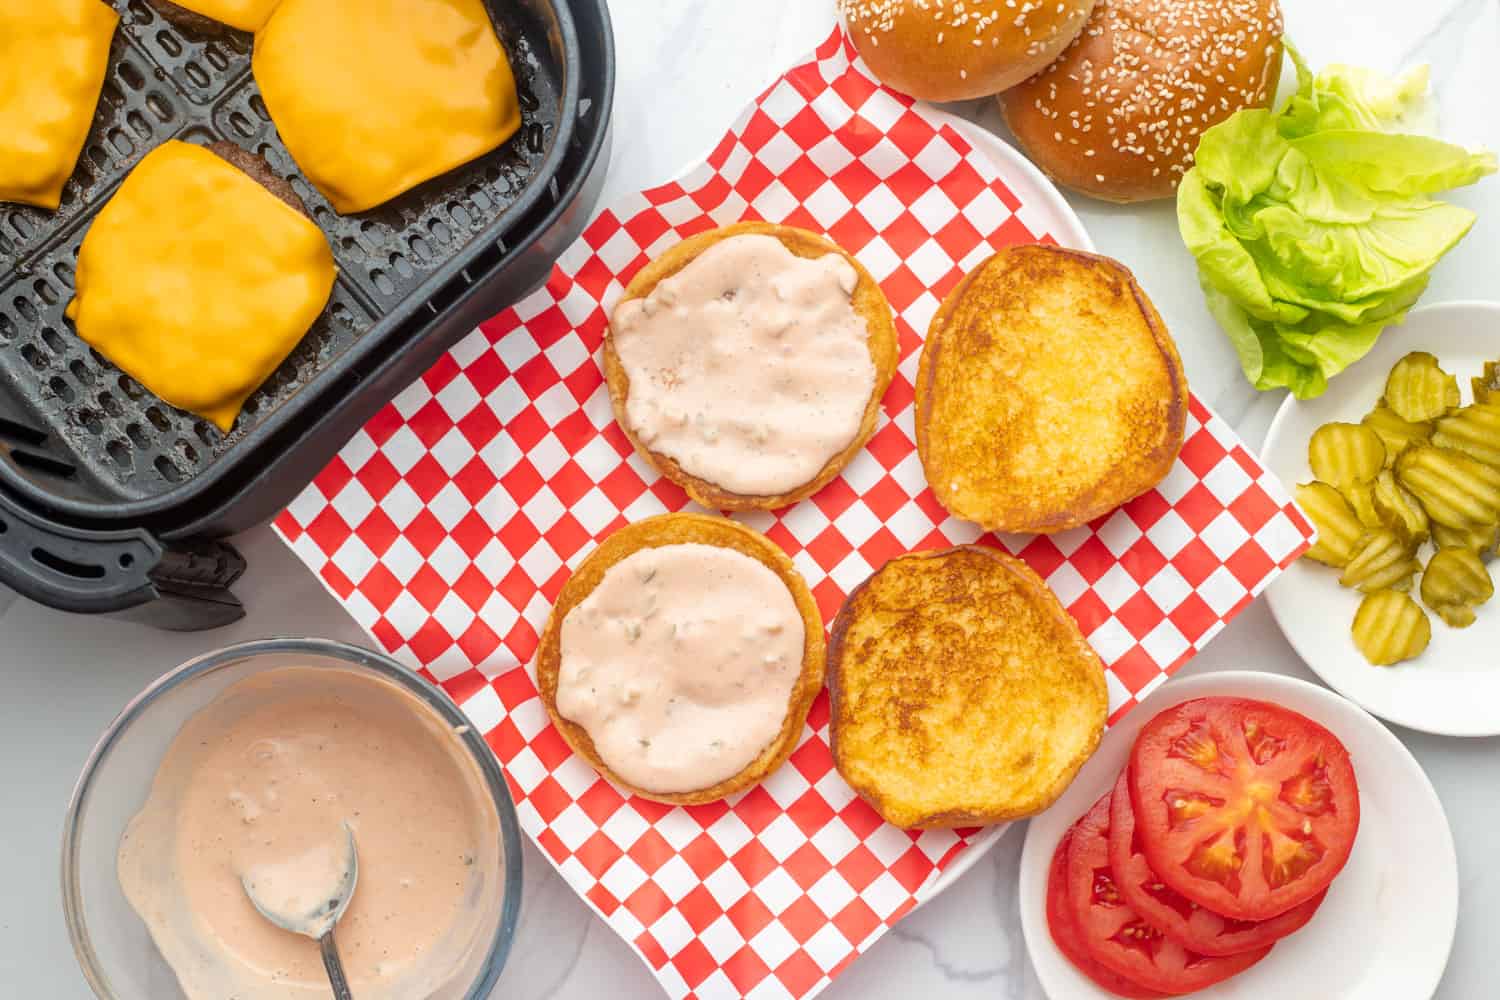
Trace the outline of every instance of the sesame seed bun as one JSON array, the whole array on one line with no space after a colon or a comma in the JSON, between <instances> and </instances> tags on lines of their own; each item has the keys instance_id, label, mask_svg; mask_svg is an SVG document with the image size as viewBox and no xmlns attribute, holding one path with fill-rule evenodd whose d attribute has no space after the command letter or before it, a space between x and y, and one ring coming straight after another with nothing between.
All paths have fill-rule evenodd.
<instances>
[{"instance_id":1,"label":"sesame seed bun","mask_svg":"<svg viewBox=\"0 0 1500 1000\"><path fill-rule=\"evenodd\" d=\"M1079 33L1096 0L973 0L945 3L940 0L839 0L839 9L860 55L883 84L922 100L944 102L987 97L1015 85L1048 66Z\"/></svg>"},{"instance_id":2,"label":"sesame seed bun","mask_svg":"<svg viewBox=\"0 0 1500 1000\"><path fill-rule=\"evenodd\" d=\"M1282 19L1277 0L1100 0L1082 33L1054 64L998 99L1006 121L1025 153L1057 183L1103 200L1123 203L1171 197L1191 162L1202 132L1243 108L1268 106L1275 94L1282 62Z\"/></svg>"}]
</instances>

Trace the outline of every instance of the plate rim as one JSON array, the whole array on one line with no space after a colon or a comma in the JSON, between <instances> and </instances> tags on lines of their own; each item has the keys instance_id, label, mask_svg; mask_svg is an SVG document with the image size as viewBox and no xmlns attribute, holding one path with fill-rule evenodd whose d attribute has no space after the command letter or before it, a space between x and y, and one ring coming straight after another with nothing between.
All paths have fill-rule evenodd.
<instances>
[{"instance_id":1,"label":"plate rim","mask_svg":"<svg viewBox=\"0 0 1500 1000\"><path fill-rule=\"evenodd\" d=\"M1475 727L1448 725L1425 717L1419 712L1415 715L1402 710L1400 706L1376 706L1346 689L1335 671L1326 669L1316 651L1284 617L1290 610L1278 595L1287 593L1283 581L1291 578L1284 572L1271 582L1266 591L1266 602L1278 629L1301 661L1321 680L1340 695L1371 714L1408 729L1432 735L1469 739L1480 739L1500 735L1500 711L1491 723ZM1476 311L1493 314L1500 322L1500 300L1460 299L1418 306L1409 313L1406 322L1396 329L1404 333L1409 323L1435 315ZM1270 457L1300 401L1288 392L1267 429L1260 448L1261 459L1269 466Z\"/></svg>"},{"instance_id":2,"label":"plate rim","mask_svg":"<svg viewBox=\"0 0 1500 1000\"><path fill-rule=\"evenodd\" d=\"M1451 900L1439 932L1445 942L1441 961L1431 973L1423 997L1430 998L1436 993L1449 964L1456 938L1461 892L1456 847L1447 813L1428 775L1409 748L1373 714L1336 691L1294 676L1255 670L1226 670L1173 678L1149 695L1147 701L1163 698L1162 710L1197 696L1216 696L1197 692L1199 688L1224 686L1249 688L1236 692L1236 696L1270 698L1275 689L1298 691L1328 706L1331 710L1350 712L1352 718L1372 730L1373 738L1394 752L1392 759L1415 779L1415 786L1441 826L1443 852L1436 864ZM1028 826L1021 853L1017 889L1023 937L1028 960L1045 997L1061 999L1050 990L1036 959L1038 937L1051 938L1042 915L1043 926L1036 926L1041 907L1027 905L1026 899L1046 890L1037 873L1047 870L1055 844L1043 844L1035 822ZM1144 701L1136 710L1147 708ZM1327 724L1320 718L1313 719L1321 724Z\"/></svg>"}]
</instances>

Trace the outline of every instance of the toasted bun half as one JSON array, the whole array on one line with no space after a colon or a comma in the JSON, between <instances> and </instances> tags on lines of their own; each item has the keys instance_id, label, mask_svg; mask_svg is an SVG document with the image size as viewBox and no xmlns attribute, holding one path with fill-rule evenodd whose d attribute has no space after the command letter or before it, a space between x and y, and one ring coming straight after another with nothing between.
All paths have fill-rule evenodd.
<instances>
[{"instance_id":1,"label":"toasted bun half","mask_svg":"<svg viewBox=\"0 0 1500 1000\"><path fill-rule=\"evenodd\" d=\"M613 784L643 798L676 805L694 805L718 800L758 784L784 762L796 745L812 702L823 685L825 668L824 624L811 592L785 552L762 534L727 518L687 513L675 513L656 516L620 529L599 545L564 584L541 636L536 662L537 684L547 713L570 746ZM593 591L609 568L640 549L690 543L728 548L762 563L777 575L790 592L803 621L805 635L800 675L789 697L781 730L750 765L729 779L705 788L683 793L659 793L638 788L621 779L601 759L587 730L562 716L557 709L557 694L561 664L561 628L566 615Z\"/></svg>"},{"instance_id":2,"label":"toasted bun half","mask_svg":"<svg viewBox=\"0 0 1500 1000\"><path fill-rule=\"evenodd\" d=\"M1267 107L1274 98L1282 64L1282 18L1277 0L1100 0L1083 32L1055 63L999 98L1004 117L1025 153L1057 183L1098 198L1121 203L1171 197L1192 161L1202 132L1244 108Z\"/></svg>"},{"instance_id":3,"label":"toasted bun half","mask_svg":"<svg viewBox=\"0 0 1500 1000\"><path fill-rule=\"evenodd\" d=\"M1020 245L1000 251L972 271L943 302L932 321L919 363L916 391L916 441L926 477L938 500L950 513L995 532L1052 533L1083 525L1157 485L1172 468L1183 442L1189 390L1179 354L1159 314L1127 268L1107 257L1045 245Z\"/></svg>"},{"instance_id":4,"label":"toasted bun half","mask_svg":"<svg viewBox=\"0 0 1500 1000\"><path fill-rule=\"evenodd\" d=\"M940 0L839 0L840 11L858 52L877 77L889 87L922 100L944 102L987 97L1019 83L1050 64L1081 31L1096 0L1052 0L1019 4L1011 0L973 0L945 3Z\"/></svg>"},{"instance_id":5,"label":"toasted bun half","mask_svg":"<svg viewBox=\"0 0 1500 1000\"><path fill-rule=\"evenodd\" d=\"M703 506L721 510L779 509L811 496L834 479L866 443L875 430L881 400L894 374L898 358L898 344L892 309L876 281L854 257L827 238L798 228L759 222L742 222L699 234L681 242L642 269L629 284L621 301L648 297L660 282L678 273L711 246L728 238L748 234L772 235L797 257L813 259L838 253L853 266L859 278L852 297L852 307L867 325L869 354L875 368L876 378L857 434L842 451L829 460L812 480L788 492L766 496L752 496L732 492L689 473L675 459L653 450L640 440L626 416L631 383L616 350L613 331L606 332L603 354L605 375L616 420L640 455Z\"/></svg>"},{"instance_id":6,"label":"toasted bun half","mask_svg":"<svg viewBox=\"0 0 1500 1000\"><path fill-rule=\"evenodd\" d=\"M1021 561L993 548L966 546L896 557L852 592L834 622L829 655L832 754L841 776L890 823L905 828L960 827L1004 822L1036 814L1056 800L1098 745L1108 710L1103 666L1073 620L1038 575Z\"/></svg>"}]
</instances>

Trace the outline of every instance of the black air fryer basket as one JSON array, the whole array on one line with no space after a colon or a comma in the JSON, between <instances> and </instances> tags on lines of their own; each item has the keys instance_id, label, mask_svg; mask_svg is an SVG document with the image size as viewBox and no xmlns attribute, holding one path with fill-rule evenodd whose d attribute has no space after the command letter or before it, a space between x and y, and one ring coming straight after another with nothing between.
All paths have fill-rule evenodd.
<instances>
[{"instance_id":1,"label":"black air fryer basket","mask_svg":"<svg viewBox=\"0 0 1500 1000\"><path fill-rule=\"evenodd\" d=\"M491 14L511 59L521 93L523 127L505 146L369 212L340 217L300 174L276 135L249 71L249 35L202 38L172 26L145 0L130 0L123 12L100 105L83 154L57 213L0 203L0 581L47 605L78 612L122 612L167 628L196 629L224 624L244 614L229 588L245 566L237 552L217 538L273 518L367 419L466 333L537 286L586 222L604 180L614 77L613 41L606 0L490 0ZM62 313L71 297L77 251L90 220L141 156L171 137L202 144L225 138L261 155L294 186L331 242L340 273L328 307L297 349L249 401L230 435L162 402L82 343Z\"/></svg>"}]
</instances>

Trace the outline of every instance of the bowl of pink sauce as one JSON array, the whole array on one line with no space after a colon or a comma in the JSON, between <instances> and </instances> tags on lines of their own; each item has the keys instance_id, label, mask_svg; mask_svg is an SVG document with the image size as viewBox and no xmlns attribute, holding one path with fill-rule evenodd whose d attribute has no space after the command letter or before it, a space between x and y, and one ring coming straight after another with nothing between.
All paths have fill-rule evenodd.
<instances>
[{"instance_id":1,"label":"bowl of pink sauce","mask_svg":"<svg viewBox=\"0 0 1500 1000\"><path fill-rule=\"evenodd\" d=\"M323 998L330 994L315 942L274 928L257 915L239 885L245 873L305 873L309 879L348 827L359 847L360 881L336 932L353 993L362 1000L477 1000L488 997L501 972L518 922L521 891L521 848L514 805L493 753L444 692L383 654L318 639L272 639L243 643L193 659L165 675L126 706L101 738L84 767L65 819L62 864L63 903L69 932L85 978L103 1000Z\"/></svg>"}]
</instances>

